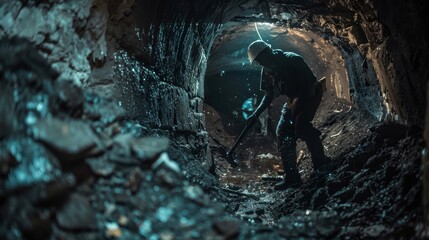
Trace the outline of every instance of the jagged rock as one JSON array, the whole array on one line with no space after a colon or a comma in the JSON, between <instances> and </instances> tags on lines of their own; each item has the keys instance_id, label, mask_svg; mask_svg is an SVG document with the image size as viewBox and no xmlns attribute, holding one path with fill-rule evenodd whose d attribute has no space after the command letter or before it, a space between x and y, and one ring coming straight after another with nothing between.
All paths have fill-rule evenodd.
<instances>
[{"instance_id":1,"label":"jagged rock","mask_svg":"<svg viewBox=\"0 0 429 240\"><path fill-rule=\"evenodd\" d=\"M153 160L168 149L169 145L169 139L165 137L145 137L137 139L136 139L131 142L131 148L133 153L137 158L143 162Z\"/></svg>"},{"instance_id":2,"label":"jagged rock","mask_svg":"<svg viewBox=\"0 0 429 240\"><path fill-rule=\"evenodd\" d=\"M133 6L134 1L109 1L130 6L130 10L125 13L109 5L108 10L97 5L105 6L106 1L61 1L55 5L53 0L5 1L0 10L0 35L21 35L30 38L49 59L57 69L61 69L65 78L85 81L91 70L97 68L105 55L105 30L107 13L115 20L108 28L110 50L119 50L124 47L124 43L144 43L125 48L138 64L119 63L118 71L136 72L129 77L133 88L141 91L136 94L128 89L118 89L121 94L131 96L130 105L138 109L149 126L169 130L178 135L184 135L183 142L194 152L201 150L194 142L200 141L204 144L206 140L195 140L193 133L203 128L204 119L198 106L192 102L195 95L204 98L204 75L210 47L222 21L238 14L260 1L232 1L234 6L228 6L225 1L213 2L189 1L179 2L135 1L139 5ZM424 103L420 84L423 76L427 76L426 52L427 41L418 34L421 26L414 10L421 11L415 1L396 1L391 4L387 1L365 1L349 0L344 1L317 1L310 3L283 4L289 12L271 11L276 14L284 14L291 24L299 22L300 26L311 30L312 19L326 15L326 20L318 26L319 30L331 29L338 36L351 33L350 38L355 38L358 45L362 42L358 35L361 29L350 29L344 33L345 23L353 24L361 28L370 44L370 52L351 50L346 42L342 47L343 39L326 37L327 42L334 40L345 56L352 51L363 56L346 58L359 64L364 58L380 66L376 69L367 68L368 74L354 70L356 64L347 65L352 86L355 78L362 85L372 85L372 75L376 75L384 85L379 95L378 87L361 102L368 103L373 97L379 105L386 105L405 117L413 117L412 113ZM181 201L180 191L173 192L179 196L173 199L160 187L142 181L145 186L139 189L158 189L141 200L146 210L156 210L163 203L172 199L182 204L179 213L186 213L187 218L206 220L207 216L199 217L200 206L192 211L195 204ZM189 159L186 172L203 183L206 189L211 188L214 181L202 173L195 174L197 159ZM413 199L420 195L407 190L413 186L417 189L420 185L410 177L419 177L418 171L408 171L403 196ZM206 238L202 229L208 221L201 221L181 231L188 233L197 232L192 238ZM285 192L278 204L301 206L300 192L291 197ZM120 185L119 190L123 185L117 181L125 176L119 174L113 178L105 193L93 192L95 196L102 195L101 203L109 201L110 185ZM157 221L153 221L153 228L147 226L145 238L162 238ZM119 118L116 111L106 111L98 115L106 125ZM377 209L373 208L367 210L360 208L361 214L366 216L365 220L379 221ZM395 201L398 214L408 213L409 208L414 215L419 209L413 205L403 205ZM323 223L316 225L320 238L330 238L333 228L324 228ZM156 70L159 79L147 78L136 65ZM140 27L126 21L137 15L141 15ZM135 206L120 206L135 214L153 212L136 210ZM149 83L166 81L163 92L157 92L157 85ZM127 145L129 152L123 159L130 160L136 152ZM174 167L162 167L154 169L161 175ZM94 109L101 112L105 102L93 104ZM62 239L74 239L83 236L75 232ZM408 160L417 154L404 153L404 157L397 160ZM393 216L391 223L403 222L401 216ZM140 222L150 221L151 216L138 216ZM379 182L370 175L361 175L372 182ZM117 107L122 103L112 100L109 106ZM328 58L333 66L343 62ZM354 192L356 184L346 187ZM302 17L298 20L294 17L296 11ZM411 39L413 44L407 44L403 39ZM350 89L346 88L336 90L346 93ZM243 51L234 48L234 55ZM174 215L165 225L171 225ZM374 195L373 199L378 200L382 196ZM163 24L165 20L176 24ZM127 41L135 37L140 41ZM93 58L91 67L87 60ZM400 19L412 19L411 23ZM376 188L376 193L384 187L392 185ZM139 98L142 91L145 99ZM310 183L303 187L314 187ZM359 18L353 19L354 12ZM338 144L340 148L347 144ZM212 12L205 14L205 9ZM184 21L181 16L188 16ZM124 79L114 79L120 82ZM127 87L132 86L126 82Z\"/></svg>"},{"instance_id":3,"label":"jagged rock","mask_svg":"<svg viewBox=\"0 0 429 240\"><path fill-rule=\"evenodd\" d=\"M65 106L71 109L75 109L80 107L83 105L84 101L84 97L82 88L81 88L72 82L63 80L64 81L57 81L56 84L56 90L58 94L59 98Z\"/></svg>"},{"instance_id":4,"label":"jagged rock","mask_svg":"<svg viewBox=\"0 0 429 240\"><path fill-rule=\"evenodd\" d=\"M120 146L120 153L126 156L130 156L131 154L131 142L133 138L133 135L128 133L124 134L120 134L114 137L113 142L113 144L118 146L119 148Z\"/></svg>"},{"instance_id":5,"label":"jagged rock","mask_svg":"<svg viewBox=\"0 0 429 240\"><path fill-rule=\"evenodd\" d=\"M99 5L104 5L107 3L101 2L97 3L87 2L83 3L79 2L72 2L59 4L49 3L49 11L45 11L42 7L34 7L34 1L19 3L3 3L5 9L11 12L11 7L15 11L11 13L0 11L0 25L7 28L7 34L25 37L29 39L41 47L40 51L49 59L55 69L62 73L61 79L75 79L76 82L83 82L88 79L91 69L88 59L101 57L106 54L106 43L104 34L100 36L99 32L105 32L107 19L100 9L94 6ZM70 10L69 14L62 15L64 8ZM78 23L72 24L75 19L79 19Z\"/></svg>"},{"instance_id":6,"label":"jagged rock","mask_svg":"<svg viewBox=\"0 0 429 240\"><path fill-rule=\"evenodd\" d=\"M376 125L369 129L374 133L374 136L373 136L376 147L379 147L384 144L391 145L396 144L399 140L400 139L405 137L407 130L406 126L398 123L392 122L389 122L385 123L380 123Z\"/></svg>"},{"instance_id":7,"label":"jagged rock","mask_svg":"<svg viewBox=\"0 0 429 240\"><path fill-rule=\"evenodd\" d=\"M69 198L67 202L60 208L56 215L57 222L60 227L66 230L72 231L93 230L97 230L97 220L94 212L86 198L82 196L77 194L72 194Z\"/></svg>"},{"instance_id":8,"label":"jagged rock","mask_svg":"<svg viewBox=\"0 0 429 240\"><path fill-rule=\"evenodd\" d=\"M131 147L131 142L133 141L133 137L132 134L120 134L116 136L115 136L113 140L113 147L111 151L109 152L108 156L108 160L115 163L127 165L138 165L139 161L133 157L132 158Z\"/></svg>"},{"instance_id":9,"label":"jagged rock","mask_svg":"<svg viewBox=\"0 0 429 240\"><path fill-rule=\"evenodd\" d=\"M165 137L149 137L135 138L130 132L125 134L121 134L116 136L113 141L115 150L113 150L109 160L114 162L131 165L140 164L144 167L150 167L161 153L167 150L169 146L169 139Z\"/></svg>"},{"instance_id":10,"label":"jagged rock","mask_svg":"<svg viewBox=\"0 0 429 240\"><path fill-rule=\"evenodd\" d=\"M0 44L0 78L3 79L0 88L0 104L1 108L0 113L0 136L10 135L24 128L23 123L30 125L34 124L36 120L47 115L54 106L55 93L53 93L52 82L58 74L53 70L37 51L33 44L27 39L15 37L3 37Z\"/></svg>"},{"instance_id":11,"label":"jagged rock","mask_svg":"<svg viewBox=\"0 0 429 240\"><path fill-rule=\"evenodd\" d=\"M105 177L109 176L113 173L115 169L115 165L111 163L104 157L99 157L101 158L95 158L87 159L86 162L90 167L93 173L99 176Z\"/></svg>"},{"instance_id":12,"label":"jagged rock","mask_svg":"<svg viewBox=\"0 0 429 240\"><path fill-rule=\"evenodd\" d=\"M162 153L158 159L153 163L152 168L154 171L155 169L155 174L157 181L161 183L163 185L171 188L179 185L182 181L182 175L179 168L178 163L170 159L167 153Z\"/></svg>"},{"instance_id":13,"label":"jagged rock","mask_svg":"<svg viewBox=\"0 0 429 240\"><path fill-rule=\"evenodd\" d=\"M19 140L10 140L6 142L6 147L8 151L16 161L19 164L15 167L10 169L5 183L1 185L0 192L13 190L19 188L34 185L40 183L47 183L55 179L61 175L61 171L59 167L59 164L55 157L42 146L30 139L26 138L23 138Z\"/></svg>"},{"instance_id":14,"label":"jagged rock","mask_svg":"<svg viewBox=\"0 0 429 240\"><path fill-rule=\"evenodd\" d=\"M55 118L46 118L36 123L33 129L33 135L35 139L41 141L51 149L58 156L60 161L67 164L67 160L73 162L82 159L90 150L96 146L97 136L92 131L88 124L81 121L73 120L62 120Z\"/></svg>"},{"instance_id":15,"label":"jagged rock","mask_svg":"<svg viewBox=\"0 0 429 240\"><path fill-rule=\"evenodd\" d=\"M208 206L210 201L201 188L202 187L196 186L185 186L185 196L197 203L203 206Z\"/></svg>"},{"instance_id":16,"label":"jagged rock","mask_svg":"<svg viewBox=\"0 0 429 240\"><path fill-rule=\"evenodd\" d=\"M97 96L87 95L86 96L87 102L85 102L84 111L84 117L90 119L99 120L105 125L111 124L116 121L122 120L126 115L125 109L115 100L103 98Z\"/></svg>"},{"instance_id":17,"label":"jagged rock","mask_svg":"<svg viewBox=\"0 0 429 240\"><path fill-rule=\"evenodd\" d=\"M177 163L177 162L171 160L168 154L166 153L162 153L158 159L156 160L152 166L152 169L156 170L161 168L165 168L170 170L178 174L180 173L180 169Z\"/></svg>"}]
</instances>

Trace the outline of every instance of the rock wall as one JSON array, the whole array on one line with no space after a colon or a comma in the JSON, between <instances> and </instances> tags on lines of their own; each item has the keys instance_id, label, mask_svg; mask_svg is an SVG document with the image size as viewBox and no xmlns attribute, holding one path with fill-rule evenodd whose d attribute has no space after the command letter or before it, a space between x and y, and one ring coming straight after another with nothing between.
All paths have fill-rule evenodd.
<instances>
[{"instance_id":1,"label":"rock wall","mask_svg":"<svg viewBox=\"0 0 429 240\"><path fill-rule=\"evenodd\" d=\"M197 2L161 0L157 1L104 1L100 0L86 1L81 0L41 1L11 1L1 4L0 13L0 37L17 36L28 38L48 60L54 69L61 73L60 80L71 80L88 91L93 91L126 109L128 117L137 120L148 129L152 129L156 133L169 136L198 156L205 156L207 152L207 134L204 130L204 118L202 111L203 85L208 53L219 26L226 19L233 16L235 11L254 6L258 1L242 1L213 3L209 1Z\"/></svg>"},{"instance_id":2,"label":"rock wall","mask_svg":"<svg viewBox=\"0 0 429 240\"><path fill-rule=\"evenodd\" d=\"M61 73L60 79L72 80L76 83L81 84L86 84L90 76L92 63L104 59L107 53L105 36L106 26L106 17L104 9L106 4L102 1L71 0L51 1L33 1L2 1L0 9L0 37L11 36L17 36L27 38L36 45L43 56L47 58L52 65L54 69Z\"/></svg>"},{"instance_id":3,"label":"rock wall","mask_svg":"<svg viewBox=\"0 0 429 240\"><path fill-rule=\"evenodd\" d=\"M368 66L372 65L375 74L381 87L382 96L392 118L405 122L416 123L422 125L424 113L425 97L425 83L428 77L429 71L425 66L429 62L428 53L427 29L424 23L423 2L419 1L408 2L398 1L369 1L344 0L340 1L330 1L326 4L326 8L316 10L311 21L327 32L331 33L341 40L345 40L350 46L357 49Z\"/></svg>"},{"instance_id":4,"label":"rock wall","mask_svg":"<svg viewBox=\"0 0 429 240\"><path fill-rule=\"evenodd\" d=\"M189 2L181 1L160 0L152 2L135 2L131 7L130 14L116 22L109 22L108 35L122 33L122 37L117 37L108 41L113 53L112 62L115 70L113 76L118 79L116 84L122 92L118 95L121 103L125 106L130 117L135 118L151 129L160 134L168 136L202 160L202 164L208 168L211 164L207 159L208 144L207 139L208 135L204 126L203 104L204 90L204 79L209 51L219 28L223 22L244 4L246 8L253 6L258 1L236 1L232 3L228 1L222 1L215 3L208 1ZM128 27L123 23L129 23Z\"/></svg>"},{"instance_id":5,"label":"rock wall","mask_svg":"<svg viewBox=\"0 0 429 240\"><path fill-rule=\"evenodd\" d=\"M208 51L218 26L215 22L204 22L189 11L197 7L192 4L167 3L167 1L160 1L152 3L136 2L132 7L132 11L129 17L132 27L128 26L126 37L113 39L113 62L116 85L121 91L118 98L127 110L129 117L137 119L144 125L159 134L168 136L174 140L194 154L204 159L207 152L207 134L204 129L204 117L202 113L203 79L206 67ZM120 32L116 29L112 29L112 34ZM211 163L201 162L207 166Z\"/></svg>"},{"instance_id":6,"label":"rock wall","mask_svg":"<svg viewBox=\"0 0 429 240\"><path fill-rule=\"evenodd\" d=\"M345 63L350 83L350 93L351 99L355 106L366 111L380 121L384 120L389 117L387 110L390 107L385 105L386 103L385 95L382 94L379 83L372 64L371 64L370 60L365 59L357 49L349 49L349 52L344 50L342 51L345 58Z\"/></svg>"},{"instance_id":7,"label":"rock wall","mask_svg":"<svg viewBox=\"0 0 429 240\"><path fill-rule=\"evenodd\" d=\"M422 152L422 158L423 180L423 202L424 214L423 218L426 224L429 225L429 152L428 154L429 146L429 104L427 104L426 107L425 125L424 130L425 148ZM427 86L427 90L429 90L429 83ZM429 97L427 97L427 101L429 101Z\"/></svg>"}]
</instances>

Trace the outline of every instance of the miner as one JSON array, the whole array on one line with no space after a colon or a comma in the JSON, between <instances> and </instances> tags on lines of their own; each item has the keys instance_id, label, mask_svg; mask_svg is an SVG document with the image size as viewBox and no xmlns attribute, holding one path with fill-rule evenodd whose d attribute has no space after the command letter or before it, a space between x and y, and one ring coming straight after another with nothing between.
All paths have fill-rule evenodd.
<instances>
[{"instance_id":1,"label":"miner","mask_svg":"<svg viewBox=\"0 0 429 240\"><path fill-rule=\"evenodd\" d=\"M287 52L277 49L272 49L270 45L260 39L251 43L248 48L248 55L250 63L257 62L262 66L260 89L265 91L265 95L255 111L247 120L247 124L253 125L262 112L267 109L272 102L275 96L284 95L288 98L282 109L281 116L276 129L277 141L278 149L280 153L284 171L284 179L274 186L274 190L283 190L289 187L295 187L301 185L301 178L296 165L296 140L299 138L305 142L311 154L314 171L318 171L325 165L330 162L329 158L325 156L323 146L320 139L320 131L315 128L311 122L312 121L319 106L323 95L322 85L317 79L303 58L298 54L291 52Z\"/></svg>"}]
</instances>

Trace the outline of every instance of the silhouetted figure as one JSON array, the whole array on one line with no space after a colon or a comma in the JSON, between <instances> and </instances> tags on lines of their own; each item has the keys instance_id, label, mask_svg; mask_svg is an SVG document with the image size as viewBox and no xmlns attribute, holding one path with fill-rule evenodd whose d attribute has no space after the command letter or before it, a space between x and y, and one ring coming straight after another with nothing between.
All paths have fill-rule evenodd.
<instances>
[{"instance_id":1,"label":"silhouetted figure","mask_svg":"<svg viewBox=\"0 0 429 240\"><path fill-rule=\"evenodd\" d=\"M299 138L305 141L311 154L314 170L318 170L324 165L331 161L325 156L323 146L320 139L320 131L315 128L311 123L320 104L323 95L322 84L318 82L315 76L303 58L298 54L291 52L284 52L281 50L273 50L270 45L260 39L251 43L248 48L248 54L251 64L255 61L263 66L261 77L261 90L265 90L265 95L258 107L248 120L248 124L252 124L271 103L276 95L286 95L290 100L283 105L282 113L276 131L279 151L281 155L282 162L285 173L284 179L275 185L275 190L282 190L294 185L298 185L302 182L296 166L296 140Z\"/></svg>"}]
</instances>

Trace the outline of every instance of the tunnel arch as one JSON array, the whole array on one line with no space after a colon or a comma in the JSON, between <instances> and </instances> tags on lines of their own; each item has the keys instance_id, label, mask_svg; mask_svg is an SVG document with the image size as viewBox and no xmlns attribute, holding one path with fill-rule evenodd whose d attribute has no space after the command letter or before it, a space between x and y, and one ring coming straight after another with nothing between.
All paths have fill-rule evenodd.
<instances>
[{"instance_id":1,"label":"tunnel arch","mask_svg":"<svg viewBox=\"0 0 429 240\"><path fill-rule=\"evenodd\" d=\"M163 49L173 49L168 59L162 59L164 55L146 53L144 59L153 59L149 61L143 61L146 68L157 74L149 75L153 85L145 85L145 88L159 87L159 82L168 82L162 84L165 90L177 97L165 100L162 95L145 94L145 101L151 111L144 118L151 127L158 128L162 134L167 134L184 147L194 146L193 153L198 155L202 164L209 168L211 164L207 135L205 131L202 102L203 92L198 91L200 95L194 98L192 91L202 87L207 61L210 57L209 52L222 25L235 18L244 21L253 21L274 20L295 28L312 29L328 36L330 41L342 49L347 68L351 86L354 91L356 105L374 112L379 120L390 120L406 123L423 124L423 119L426 90L425 86L428 76L428 70L423 67L428 61L427 40L424 36L426 27L421 22L411 25L411 29L406 29L407 21L398 26L394 16L399 14L402 19L411 19L421 6L417 3L394 1L390 2L378 1L372 2L350 1L303 2L302 5L287 1L283 3L274 2L258 5L258 1L219 2L215 4L205 2L197 7L193 2L183 8L169 9L164 12L174 24L165 24L164 20L158 20L162 27L155 25L156 32L142 32L147 39L142 47L149 49L159 45ZM184 122L198 122L197 127L193 128L188 125L177 124ZM414 36L408 36L407 31L423 33ZM289 13L297 18L291 18L287 15L282 19L282 13ZM194 52L196 56L184 54L175 50L183 51L187 53ZM195 9L201 10L196 16L192 16ZM411 8L412 11L400 11L401 8ZM174 108L169 107L171 100L175 103ZM153 38L147 38L152 33L158 34ZM178 98L186 99L179 102ZM187 16L184 22L182 16ZM162 110L167 105L166 112ZM180 111L186 114L176 114ZM179 41L174 38L180 36ZM198 69L205 69L198 73ZM370 106L365 105L370 102Z\"/></svg>"},{"instance_id":2,"label":"tunnel arch","mask_svg":"<svg viewBox=\"0 0 429 240\"><path fill-rule=\"evenodd\" d=\"M378 119L422 124L424 99L422 84L428 73L423 67L418 68L419 75L407 74L411 67L409 58L415 61L425 61L426 54L417 55L412 52L403 52L392 56L393 47L400 43L408 49L427 51L424 38L416 38L419 43L414 47L406 42L407 37L403 29L392 34L389 30L395 28L388 15L377 18L378 5L358 3L348 4L339 2L291 4L287 2L236 1L236 2L223 1L213 4L208 2L180 4L171 4L166 0L161 3L153 4L137 2L129 18L132 28L127 27L129 36L139 36L135 38L115 40L120 48L133 53L136 62L143 63L142 78L133 90L140 96L129 100L132 116L143 120L152 127L171 137L179 139L183 146L198 146L191 151L204 158L207 153L207 140L207 134L204 129L203 103L204 93L204 79L211 48L215 44L215 39L229 22L258 22L279 23L289 28L313 31L339 49L342 53L348 73L350 89L353 96L352 101L359 107L365 109ZM157 89L158 87L179 97L168 100L162 98L165 94L158 95L138 89ZM131 86L129 76L120 77L119 84L124 81L127 87ZM185 99L171 108L169 103L176 99ZM398 8L388 5L386 12L395 12ZM410 89L415 89L419 94L409 95L403 91L414 91ZM133 95L124 91L123 97L128 98ZM159 14L152 14L155 7ZM167 111L163 111L161 106L166 106ZM409 80L412 75L415 81ZM403 86L399 88L392 86Z\"/></svg>"},{"instance_id":3,"label":"tunnel arch","mask_svg":"<svg viewBox=\"0 0 429 240\"><path fill-rule=\"evenodd\" d=\"M245 124L245 120L240 114L243 103L250 98L256 99L255 104L260 101L263 95L259 88L260 67L249 64L247 58L247 47L250 42L256 39L260 36L275 48L296 52L304 57L318 78L327 77L327 91L324 95L324 99L332 97L342 98L349 102L355 107L367 112L379 121L385 120L389 115L373 67L360 53L345 42L330 35L321 33L318 29L312 30L300 28L288 28L282 24L247 22L231 22L224 25L214 42L207 65L205 88L205 103L215 108L206 112L213 115L213 110L222 117L225 130L231 134L238 135ZM285 99L283 97L275 100L270 113L270 130L273 134L278 120L280 111Z\"/></svg>"}]
</instances>

